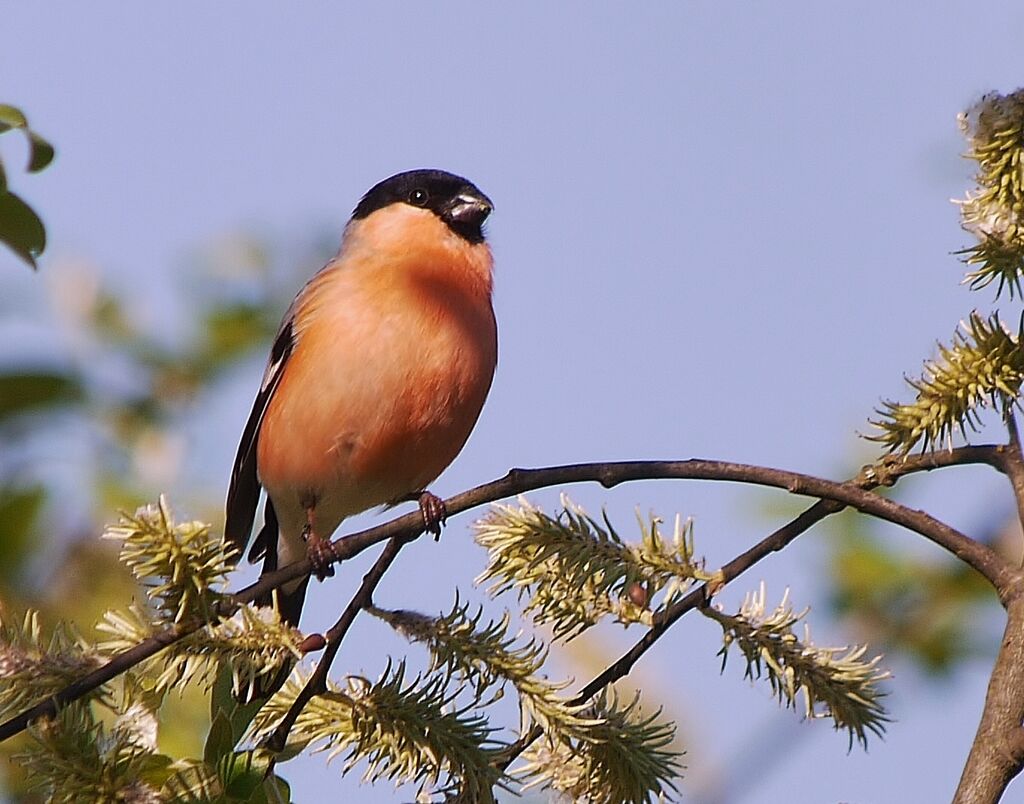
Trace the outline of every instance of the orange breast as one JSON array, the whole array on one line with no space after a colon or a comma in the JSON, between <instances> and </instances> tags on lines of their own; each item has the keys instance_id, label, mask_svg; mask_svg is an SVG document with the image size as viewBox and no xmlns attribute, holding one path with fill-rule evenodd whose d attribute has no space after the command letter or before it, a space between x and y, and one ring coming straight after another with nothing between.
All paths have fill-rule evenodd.
<instances>
[{"instance_id":1,"label":"orange breast","mask_svg":"<svg viewBox=\"0 0 1024 804\"><path fill-rule=\"evenodd\" d=\"M297 305L294 328L296 344L261 425L258 449L259 476L273 498L312 495L331 521L425 488L454 459L466 441L486 399L496 362L496 330L490 299L490 252L484 244L472 245L454 236L434 215L404 206L375 213L349 232L338 260L310 283Z\"/></svg>"}]
</instances>

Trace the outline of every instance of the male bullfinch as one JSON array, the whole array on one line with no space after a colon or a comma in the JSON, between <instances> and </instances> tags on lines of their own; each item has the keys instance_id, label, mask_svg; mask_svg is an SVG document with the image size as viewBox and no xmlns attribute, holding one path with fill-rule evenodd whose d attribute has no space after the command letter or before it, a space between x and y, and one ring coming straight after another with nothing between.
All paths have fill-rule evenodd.
<instances>
[{"instance_id":1,"label":"male bullfinch","mask_svg":"<svg viewBox=\"0 0 1024 804\"><path fill-rule=\"evenodd\" d=\"M425 489L459 454L478 418L493 377L497 356L496 325L492 307L492 256L481 227L493 208L490 200L468 180L440 170L417 170L397 174L372 187L357 205L345 229L339 253L305 285L287 311L275 339L261 385L238 447L227 498L225 540L242 552L248 543L262 486L266 490L265 521L248 555L250 563L263 558L263 573L310 555L319 578L332 574L330 536L345 518L376 506L418 499L427 529L439 534L444 505ZM297 626L309 577L281 589L275 597L282 619ZM269 596L256 604L271 605Z\"/></svg>"}]
</instances>

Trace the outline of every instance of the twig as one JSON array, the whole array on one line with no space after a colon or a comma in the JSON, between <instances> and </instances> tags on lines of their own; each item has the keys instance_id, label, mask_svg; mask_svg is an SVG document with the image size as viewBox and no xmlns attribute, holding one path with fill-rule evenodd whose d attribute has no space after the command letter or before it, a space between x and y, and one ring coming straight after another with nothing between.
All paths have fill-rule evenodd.
<instances>
[{"instance_id":1,"label":"twig","mask_svg":"<svg viewBox=\"0 0 1024 804\"><path fill-rule=\"evenodd\" d=\"M982 716L954 798L954 804L994 804L1000 800L1009 782L1019 774L1024 766L1024 628L1024 591L1018 586L1016 596L1007 606L1008 617L998 655L989 681ZM1010 440L1000 455L1000 467L1008 477L1013 490L1020 522L1024 527L1024 456L1014 410L1009 407L1004 416Z\"/></svg>"},{"instance_id":2,"label":"twig","mask_svg":"<svg viewBox=\"0 0 1024 804\"><path fill-rule=\"evenodd\" d=\"M556 485L581 482L599 482L607 488L629 481L656 479L696 479L735 482L781 488L798 495L831 500L915 531L957 555L991 582L1002 599L1021 573L1008 566L995 552L936 519L864 490L865 486L888 484L904 474L956 465L987 464L1002 469L1001 446L979 446L889 460L861 474L861 486L855 482L839 483L803 474L750 465L695 459L684 461L646 461L578 464L537 469L513 469L504 477L458 494L444 502L450 515L515 495ZM197 620L172 626L114 657L106 664L47 699L0 724L0 742L23 731L32 720L53 715L57 709L80 698L172 644L207 625ZM353 557L373 545L390 538L411 539L422 533L422 515L415 511L381 525L334 540L332 547L339 562ZM229 616L231 607L252 602L257 597L312 572L311 561L304 559L261 577L259 581L235 593L219 616Z\"/></svg>"},{"instance_id":3,"label":"twig","mask_svg":"<svg viewBox=\"0 0 1024 804\"><path fill-rule=\"evenodd\" d=\"M1006 410L1005 418L1009 436L1009 443L1003 453L1001 467L1009 479L1012 487L1016 503L1019 521L1024 528L1024 453L1022 451L1020 438L1013 408Z\"/></svg>"},{"instance_id":4,"label":"twig","mask_svg":"<svg viewBox=\"0 0 1024 804\"><path fill-rule=\"evenodd\" d=\"M393 537L387 544L375 563L363 578L361 585L348 604L337 621L326 634L327 646L314 671L280 723L265 742L267 748L276 753L285 749L288 735L305 706L311 699L327 690L327 676L344 638L359 612L372 603L373 593L385 573L390 567L401 549L410 540Z\"/></svg>"},{"instance_id":5,"label":"twig","mask_svg":"<svg viewBox=\"0 0 1024 804\"><path fill-rule=\"evenodd\" d=\"M603 688L625 676L639 659L667 629L690 610L709 604L711 599L720 589L770 554L781 550L800 535L831 514L841 511L844 506L831 500L823 500L813 505L791 521L721 567L714 580L705 583L690 592L654 617L654 624L637 644L582 689L576 698L578 703L588 700Z\"/></svg>"},{"instance_id":6,"label":"twig","mask_svg":"<svg viewBox=\"0 0 1024 804\"><path fill-rule=\"evenodd\" d=\"M821 500L738 556L721 567L715 579L696 588L654 617L654 623L632 647L581 689L571 703L579 705L588 701L605 688L629 674L636 663L674 623L691 610L707 605L720 588L740 575L773 552L780 551L800 535L828 516L847 507L833 500ZM881 485L891 486L901 477L912 473L956 465L984 464L1003 469L1006 450L1002 445L986 445L936 453L885 459L879 464L866 466L852 482L868 492ZM502 752L499 768L503 771L531 744L542 735L541 729L535 725L530 731Z\"/></svg>"},{"instance_id":7,"label":"twig","mask_svg":"<svg viewBox=\"0 0 1024 804\"><path fill-rule=\"evenodd\" d=\"M603 689L629 674L635 664L675 622L691 610L708 605L713 595L723 586L772 553L782 549L815 524L830 515L841 511L845 506L830 500L817 502L791 521L724 565L716 575L715 579L696 588L655 616L654 623L632 647L580 690L572 702L573 706L586 703ZM499 768L503 771L531 744L542 735L541 729L535 725L529 732L502 752Z\"/></svg>"},{"instance_id":8,"label":"twig","mask_svg":"<svg viewBox=\"0 0 1024 804\"><path fill-rule=\"evenodd\" d=\"M1024 652L1024 597L1019 597L1008 606L1008 617L999 653L989 681L982 718L952 804L997 804L1009 782L1019 774L1024 764Z\"/></svg>"}]
</instances>

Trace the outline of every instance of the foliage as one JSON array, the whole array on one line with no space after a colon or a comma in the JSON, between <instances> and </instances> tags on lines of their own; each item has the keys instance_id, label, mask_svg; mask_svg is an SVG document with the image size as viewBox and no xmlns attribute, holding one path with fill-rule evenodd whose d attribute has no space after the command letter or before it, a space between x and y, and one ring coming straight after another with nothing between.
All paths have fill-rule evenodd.
<instances>
[{"instance_id":1,"label":"foliage","mask_svg":"<svg viewBox=\"0 0 1024 804\"><path fill-rule=\"evenodd\" d=\"M63 709L57 717L38 722L30 728L32 743L18 758L26 765L34 786L46 791L48 801L81 804L85 802L124 802L128 804L168 804L181 801L262 804L290 800L288 785L271 773L268 757L252 751L232 752L230 746L208 742L206 754L203 760L175 760L157 751L155 742L136 728L138 717L131 711L115 721L111 728L96 719L87 707L76 704Z\"/></svg>"},{"instance_id":2,"label":"foliage","mask_svg":"<svg viewBox=\"0 0 1024 804\"><path fill-rule=\"evenodd\" d=\"M977 162L979 169L975 179L978 187L961 202L963 227L978 239L978 243L961 251L967 265L978 266L965 277L972 289L981 289L997 281L996 296L1006 289L1011 298L1021 295L1021 276L1024 271L1024 229L1021 225L1024 212L1024 148L1024 93L1020 91L1008 95L988 94L960 116L961 128L969 143L968 157Z\"/></svg>"},{"instance_id":3,"label":"foliage","mask_svg":"<svg viewBox=\"0 0 1024 804\"><path fill-rule=\"evenodd\" d=\"M516 647L517 636L509 636L510 615L506 612L500 621L480 626L484 610L480 606L474 615L469 612L470 604L460 604L457 596L453 609L447 615L432 617L409 611L389 611L375 608L371 611L409 639L427 645L432 657L430 672L447 677L454 675L471 685L476 699L483 702L486 690L497 685L499 694L505 683L511 684L519 695L522 715L521 732L534 723L548 733L570 734L585 739L595 721L579 714L584 707L571 705L558 694L569 682L553 683L538 675L547 657L547 647L532 638Z\"/></svg>"},{"instance_id":4,"label":"foliage","mask_svg":"<svg viewBox=\"0 0 1024 804\"><path fill-rule=\"evenodd\" d=\"M207 689L212 683L220 666L230 667L234 689L240 693L254 689L259 678L275 674L284 660L302 658L299 648L302 638L300 633L281 621L274 610L240 607L234 617L210 624L168 647L151 660L145 669L152 674L150 684L154 690L165 691L195 682ZM165 627L165 623L150 616L136 604L123 611L108 611L96 629L106 637L96 646L106 656L112 656L156 635Z\"/></svg>"},{"instance_id":5,"label":"foliage","mask_svg":"<svg viewBox=\"0 0 1024 804\"><path fill-rule=\"evenodd\" d=\"M207 523L176 523L164 499L123 518L106 535L121 542L120 560L145 592L145 600L104 614L94 640L65 623L46 629L33 609L22 621L5 613L0 655L0 715L10 715L144 640L195 630L87 698L34 725L21 762L53 800L198 801L289 801L290 791L275 769L299 750L319 750L342 759L342 774L365 765L364 780L417 785L420 800L493 801L495 786L516 792L535 787L587 802L646 802L673 797L681 770L673 723L641 709L638 696L625 703L607 688L590 698L564 696L568 684L546 677L549 648L538 636L513 633L509 611L495 620L457 595L451 611L437 616L370 605L367 610L431 653L425 673L408 672L405 660L390 660L376 682L350 673L318 690L297 715L286 749L275 756L263 742L295 705L312 675L302 665L270 701L242 704L238 695L255 691L257 680L303 654L303 637L268 611L238 605L223 591L233 560ZM495 595L513 591L534 625L551 628L553 645L612 620L657 639L670 607L702 582L709 597L723 580L695 555L693 522L677 517L669 536L656 516L641 520L638 540L624 540L605 514L595 519L565 497L553 516L525 501L495 507L476 525L477 542L488 551L488 566L478 580ZM0 426L8 434L73 413L100 419L119 456L103 466L121 497L147 490L117 463L154 435L173 429L185 404L221 377L274 327L264 299L197 304L195 331L175 344L147 333L118 298L98 290L82 308L90 336L144 379L137 388L100 394L88 368L18 370L0 376ZM764 680L781 703L812 720L826 718L860 745L883 733L889 720L883 707L885 672L864 648L816 647L787 599L770 609L763 586L732 615L709 603L701 611L722 626L722 666L731 652L742 655L747 678ZM910 385L916 396L910 403L882 402L874 438L897 456L944 447L980 428L986 407L1012 418L1024 378L1023 325L1005 328L998 312L974 313ZM1012 299L1021 296L1024 95L989 96L962 119L979 172L978 187L961 205L963 225L980 243L963 251L972 290L993 285ZM925 612L942 600L966 607L981 597L969 571L924 575L868 542L843 554L842 605L899 608L900 586L947 584L945 594L922 595ZM198 686L210 699L209 725L201 754L158 749L177 690ZM38 530L48 489L0 468L0 510ZM492 723L494 704L509 689L517 695L520 718L510 732ZM1 132L21 128L48 163L44 143L0 106ZM922 653L962 632L925 633L921 630ZM914 635L894 632L881 636L913 647ZM24 245L30 262L45 241Z\"/></svg>"},{"instance_id":6,"label":"foliage","mask_svg":"<svg viewBox=\"0 0 1024 804\"><path fill-rule=\"evenodd\" d=\"M641 713L638 694L625 706L612 695L601 694L588 709L587 714L598 723L585 739L540 739L523 754L524 764L517 772L531 781L527 786L554 789L571 800L601 804L644 804L667 797L677 791L673 782L680 774L679 755L669 748L674 739L675 727L671 723L659 722L660 710L646 716Z\"/></svg>"},{"instance_id":7,"label":"foliage","mask_svg":"<svg viewBox=\"0 0 1024 804\"><path fill-rule=\"evenodd\" d=\"M44 226L38 215L22 198L11 191L2 161L0 161L0 242L7 246L32 267L36 268L36 260L46 247L46 235ZM40 135L29 127L27 119L21 110L13 106L0 103L0 135L12 131L21 131L25 136L29 147L28 172L37 173L43 170L52 162L55 153L53 147Z\"/></svg>"},{"instance_id":8,"label":"foliage","mask_svg":"<svg viewBox=\"0 0 1024 804\"><path fill-rule=\"evenodd\" d=\"M142 584L165 624L180 623L189 615L197 612L207 621L212 620L224 596L216 590L224 584L238 557L226 547L221 539L212 535L210 526L200 522L174 523L166 497L161 497L158 505L141 507L134 515L122 514L121 523L107 529L102 538L121 541L120 559Z\"/></svg>"},{"instance_id":9,"label":"foliage","mask_svg":"<svg viewBox=\"0 0 1024 804\"><path fill-rule=\"evenodd\" d=\"M920 442L924 451L935 446L952 446L952 435L978 429L980 412L990 404L1005 415L1017 406L1024 369L1024 347L1020 341L1024 330L1024 316L1015 332L1003 326L997 311L986 317L974 311L948 346L939 345L940 359L926 362L922 376L906 381L918 394L912 403L884 402L876 425L882 432L872 437L894 452L907 453ZM967 156L978 162L977 187L960 203L962 227L979 240L977 245L963 250L967 264L975 267L964 279L974 291L996 282L997 298L1005 288L1011 297L1019 296L1024 262L1024 90L1005 96L989 93L959 118L970 147Z\"/></svg>"},{"instance_id":10,"label":"foliage","mask_svg":"<svg viewBox=\"0 0 1024 804\"><path fill-rule=\"evenodd\" d=\"M1024 317L1016 333L1005 329L996 312L987 320L972 312L962 332L955 333L951 346L940 345L940 360L926 362L922 378L906 380L918 393L914 403L903 404L887 401L883 403L882 418L874 423L883 433L872 438L885 444L892 451L908 453L919 441L925 450L938 445L952 446L953 432L957 431L966 436L966 429L977 431L980 427L980 411L990 405L1006 415L1017 403L1024 374Z\"/></svg>"},{"instance_id":11,"label":"foliage","mask_svg":"<svg viewBox=\"0 0 1024 804\"><path fill-rule=\"evenodd\" d=\"M933 677L947 677L966 659L991 656L993 632L980 624L988 623L998 604L993 601L989 584L961 561L900 550L874 522L850 515L829 518L826 542L829 546L827 580L829 602L835 613L844 619L844 628L888 655L901 654Z\"/></svg>"},{"instance_id":12,"label":"foliage","mask_svg":"<svg viewBox=\"0 0 1024 804\"><path fill-rule=\"evenodd\" d=\"M300 714L291 733L292 741L302 746L313 743L331 759L345 755L344 773L350 770L363 758L369 762L363 780L391 779L398 783L414 783L433 788L444 780L445 786L459 786L472 801L489 801L491 790L501 775L493 763L498 745L492 738L493 730L482 715L472 712L472 706L454 706L454 694L447 689L449 677L441 673L407 680L404 663L388 667L376 683L360 677L349 677L345 689L331 683L327 691L313 699ZM305 676L293 677L260 711L254 723L254 734L268 734L284 716L304 686Z\"/></svg>"},{"instance_id":13,"label":"foliage","mask_svg":"<svg viewBox=\"0 0 1024 804\"><path fill-rule=\"evenodd\" d=\"M37 611L28 611L20 624L0 623L0 679L4 680L0 688L0 713L17 711L58 691L100 665L101 657L97 651L91 650L81 637L67 624L59 624L48 638L44 635Z\"/></svg>"},{"instance_id":14,"label":"foliage","mask_svg":"<svg viewBox=\"0 0 1024 804\"><path fill-rule=\"evenodd\" d=\"M30 732L35 744L18 758L28 766L32 780L47 792L50 801L71 804L88 801L119 801L157 804L165 800L146 778L169 767L170 761L161 761L149 747L141 744L130 730L116 727L111 729L96 721L86 707L76 705L64 709L58 717L37 723Z\"/></svg>"},{"instance_id":15,"label":"foliage","mask_svg":"<svg viewBox=\"0 0 1024 804\"><path fill-rule=\"evenodd\" d=\"M57 718L38 723L33 732L34 740L22 757L34 780L56 801L109 800L168 801L190 789L216 790L220 800L262 801L267 758L258 769L245 751L233 752L254 709L237 722L237 705L231 695L254 688L257 677L275 672L284 658L300 658L298 632L280 622L274 611L244 607L224 620L223 596L212 588L223 583L230 556L227 548L202 522L175 523L165 498L122 519L105 534L124 541L121 557L147 586L154 611L136 603L126 612L108 611L97 629L107 637L94 645L61 622L47 638L34 611L27 614L21 624L6 623L0 647L0 717L6 718L60 690L109 659L172 626L196 623L204 626L125 675L119 684L107 683L96 690L92 699L117 716L113 732L95 718L93 703L86 700L62 709ZM210 738L217 737L219 720L236 721L227 731L234 737L215 759L231 754L230 762L175 760L155 752L158 715L169 690L182 690L187 684L199 684L216 695ZM240 800L228 795L238 787L253 788ZM151 784L155 772L160 783Z\"/></svg>"},{"instance_id":16,"label":"foliage","mask_svg":"<svg viewBox=\"0 0 1024 804\"><path fill-rule=\"evenodd\" d=\"M788 602L788 591L776 608L769 613L766 607L766 593L763 583L757 593L749 594L737 615L728 615L715 608L704 608L702 613L721 624L725 642L720 652L723 670L731 647L736 645L747 663L745 673L747 678L767 678L776 697L789 708L802 708L805 718L830 717L836 728L848 731L851 748L854 738L866 748L868 731L882 737L888 719L881 703L882 694L877 685L890 677L889 673L878 668L881 657L863 661L866 647L823 648L812 645L808 626L801 641L792 630L807 615L807 610L795 614Z\"/></svg>"},{"instance_id":17,"label":"foliage","mask_svg":"<svg viewBox=\"0 0 1024 804\"><path fill-rule=\"evenodd\" d=\"M992 654L986 631L978 626L984 611L997 608L986 583L956 559L928 560L899 551L875 533L874 523L846 519L830 524L837 535L829 540L833 606L864 637L891 653L903 652L928 673L947 675L962 658ZM898 456L920 446L922 450L949 448L982 429L985 409L992 409L1008 421L1019 407L1024 357L1021 335L1024 322L1019 308L1010 313L972 311L949 343L938 347L938 359L926 361L921 376L906 380L916 394L912 402L884 402L875 423L879 431L870 437ZM1024 259L1024 90L1005 95L987 94L958 118L969 147L966 156L976 162L975 186L959 204L963 229L977 241L958 252L969 267L964 282L973 292L994 286L996 299L1020 302ZM981 539L1011 561L1019 561L1018 537L1003 538L1008 510L988 509L976 529Z\"/></svg>"},{"instance_id":18,"label":"foliage","mask_svg":"<svg viewBox=\"0 0 1024 804\"><path fill-rule=\"evenodd\" d=\"M496 595L513 589L528 600L524 609L538 625L551 624L556 638L570 638L590 627L605 615L613 614L622 622L650 621L649 601L660 592L665 605L683 594L692 582L712 578L693 557L692 525L677 519L671 543L661 535L658 518L652 517L643 528L641 545L626 545L605 516L600 523L563 497L563 508L553 518L521 498L519 506L497 505L477 526L477 542L489 551L489 564L476 582L494 581L490 591ZM642 605L633 601L641 590Z\"/></svg>"}]
</instances>

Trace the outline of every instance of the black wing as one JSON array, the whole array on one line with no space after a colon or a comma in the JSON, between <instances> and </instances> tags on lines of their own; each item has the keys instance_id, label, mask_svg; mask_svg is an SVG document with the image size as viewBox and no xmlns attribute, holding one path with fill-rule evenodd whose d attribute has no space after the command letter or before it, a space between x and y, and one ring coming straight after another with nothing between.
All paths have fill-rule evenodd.
<instances>
[{"instance_id":1,"label":"black wing","mask_svg":"<svg viewBox=\"0 0 1024 804\"><path fill-rule=\"evenodd\" d=\"M258 506L261 488L257 472L257 446L260 427L269 402L280 380L286 363L294 347L291 311L290 310L275 339L263 380L241 438L234 464L226 502L226 518L224 538L241 553L248 542ZM256 544L250 557L251 562L261 556L268 546Z\"/></svg>"}]
</instances>

